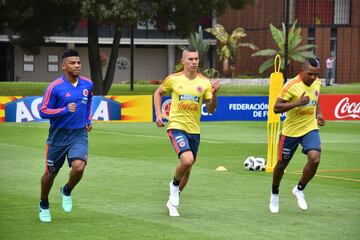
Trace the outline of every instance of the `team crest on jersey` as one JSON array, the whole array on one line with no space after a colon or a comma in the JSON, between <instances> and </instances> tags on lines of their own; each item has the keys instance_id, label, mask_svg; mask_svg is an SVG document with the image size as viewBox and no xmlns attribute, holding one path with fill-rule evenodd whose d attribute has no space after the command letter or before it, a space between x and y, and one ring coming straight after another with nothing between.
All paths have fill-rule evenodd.
<instances>
[{"instance_id":1,"label":"team crest on jersey","mask_svg":"<svg viewBox=\"0 0 360 240\"><path fill-rule=\"evenodd\" d=\"M317 90L315 90L314 94L318 97L319 97L319 91Z\"/></svg>"},{"instance_id":2,"label":"team crest on jersey","mask_svg":"<svg viewBox=\"0 0 360 240\"><path fill-rule=\"evenodd\" d=\"M83 94L84 98L83 96L81 104L82 103L83 104L87 104L88 100L88 97L87 97L89 93L87 89L85 89L83 90Z\"/></svg>"},{"instance_id":3,"label":"team crest on jersey","mask_svg":"<svg viewBox=\"0 0 360 240\"><path fill-rule=\"evenodd\" d=\"M201 93L203 92L203 88L200 86L198 86L197 89L198 92Z\"/></svg>"}]
</instances>

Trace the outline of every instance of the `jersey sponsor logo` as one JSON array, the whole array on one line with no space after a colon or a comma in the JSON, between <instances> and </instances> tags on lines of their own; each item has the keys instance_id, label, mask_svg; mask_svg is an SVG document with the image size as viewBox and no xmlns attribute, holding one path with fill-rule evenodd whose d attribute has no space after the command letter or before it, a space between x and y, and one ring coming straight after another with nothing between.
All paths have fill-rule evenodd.
<instances>
[{"instance_id":1,"label":"jersey sponsor logo","mask_svg":"<svg viewBox=\"0 0 360 240\"><path fill-rule=\"evenodd\" d=\"M296 111L295 114L298 115L305 115L310 116L314 114L314 109L306 110L302 110L300 109Z\"/></svg>"},{"instance_id":2,"label":"jersey sponsor logo","mask_svg":"<svg viewBox=\"0 0 360 240\"><path fill-rule=\"evenodd\" d=\"M47 159L47 165L50 172L55 172L56 170L54 163L54 161L49 159Z\"/></svg>"},{"instance_id":3,"label":"jersey sponsor logo","mask_svg":"<svg viewBox=\"0 0 360 240\"><path fill-rule=\"evenodd\" d=\"M288 160L290 159L291 154L291 150L287 148L283 148L282 155L283 153L283 159Z\"/></svg>"},{"instance_id":4,"label":"jersey sponsor logo","mask_svg":"<svg viewBox=\"0 0 360 240\"><path fill-rule=\"evenodd\" d=\"M316 100L311 100L306 104L300 105L297 107L301 107L314 106L318 103L317 102Z\"/></svg>"},{"instance_id":5,"label":"jersey sponsor logo","mask_svg":"<svg viewBox=\"0 0 360 240\"><path fill-rule=\"evenodd\" d=\"M54 161L53 160L47 159L47 165L50 167L54 166Z\"/></svg>"},{"instance_id":6,"label":"jersey sponsor logo","mask_svg":"<svg viewBox=\"0 0 360 240\"><path fill-rule=\"evenodd\" d=\"M198 102L200 101L200 97L199 96L187 95L180 95L179 98L179 100L188 100Z\"/></svg>"},{"instance_id":7,"label":"jersey sponsor logo","mask_svg":"<svg viewBox=\"0 0 360 240\"><path fill-rule=\"evenodd\" d=\"M338 102L335 108L334 113L336 118L341 119L345 118L350 117L354 119L359 118L360 120L360 102L350 102L350 101L349 97L345 97Z\"/></svg>"},{"instance_id":8,"label":"jersey sponsor logo","mask_svg":"<svg viewBox=\"0 0 360 240\"><path fill-rule=\"evenodd\" d=\"M196 111L198 110L198 105L195 103L187 103L181 102L180 104L179 102L178 109L181 110Z\"/></svg>"},{"instance_id":9,"label":"jersey sponsor logo","mask_svg":"<svg viewBox=\"0 0 360 240\"><path fill-rule=\"evenodd\" d=\"M87 97L83 97L81 103L83 104L87 104L88 100L88 98Z\"/></svg>"},{"instance_id":10,"label":"jersey sponsor logo","mask_svg":"<svg viewBox=\"0 0 360 240\"><path fill-rule=\"evenodd\" d=\"M175 139L178 145L183 148L186 144L185 143L183 137L184 136L178 136L176 137L175 138Z\"/></svg>"}]
</instances>

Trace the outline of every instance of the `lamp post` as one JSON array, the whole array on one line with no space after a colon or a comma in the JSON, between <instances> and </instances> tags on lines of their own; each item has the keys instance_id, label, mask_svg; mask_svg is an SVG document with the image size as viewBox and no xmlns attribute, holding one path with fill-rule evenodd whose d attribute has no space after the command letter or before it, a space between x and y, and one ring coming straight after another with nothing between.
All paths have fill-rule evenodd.
<instances>
[{"instance_id":1,"label":"lamp post","mask_svg":"<svg viewBox=\"0 0 360 240\"><path fill-rule=\"evenodd\" d=\"M291 0L284 0L284 14L285 20L284 18L285 26L285 36L284 53L284 83L288 82L287 81L288 59L288 38L289 20L289 19L290 1Z\"/></svg>"}]
</instances>

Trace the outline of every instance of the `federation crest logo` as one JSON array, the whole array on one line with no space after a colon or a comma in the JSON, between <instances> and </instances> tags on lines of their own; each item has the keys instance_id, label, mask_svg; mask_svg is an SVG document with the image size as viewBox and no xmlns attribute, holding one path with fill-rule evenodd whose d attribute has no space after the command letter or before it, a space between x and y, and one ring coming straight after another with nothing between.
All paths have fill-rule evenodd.
<instances>
[{"instance_id":1,"label":"federation crest logo","mask_svg":"<svg viewBox=\"0 0 360 240\"><path fill-rule=\"evenodd\" d=\"M89 90L85 89L83 90L83 94L86 98L87 97L89 92L87 91Z\"/></svg>"},{"instance_id":2,"label":"federation crest logo","mask_svg":"<svg viewBox=\"0 0 360 240\"><path fill-rule=\"evenodd\" d=\"M162 117L166 119L169 119L169 115L171 106L171 99L168 99L162 103L161 109Z\"/></svg>"},{"instance_id":3,"label":"federation crest logo","mask_svg":"<svg viewBox=\"0 0 360 240\"><path fill-rule=\"evenodd\" d=\"M319 93L318 90L315 90L314 94L318 97L319 97Z\"/></svg>"},{"instance_id":4,"label":"federation crest logo","mask_svg":"<svg viewBox=\"0 0 360 240\"><path fill-rule=\"evenodd\" d=\"M201 93L203 92L203 88L200 86L198 86L197 89L198 92Z\"/></svg>"}]
</instances>

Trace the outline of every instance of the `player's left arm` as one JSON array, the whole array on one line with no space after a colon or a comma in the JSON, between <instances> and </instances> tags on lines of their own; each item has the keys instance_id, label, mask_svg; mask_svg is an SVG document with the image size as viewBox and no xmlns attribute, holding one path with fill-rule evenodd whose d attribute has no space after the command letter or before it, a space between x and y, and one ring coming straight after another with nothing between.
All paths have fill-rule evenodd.
<instances>
[{"instance_id":1,"label":"player's left arm","mask_svg":"<svg viewBox=\"0 0 360 240\"><path fill-rule=\"evenodd\" d=\"M92 117L92 100L93 96L92 89L91 90L88 97L87 108L86 113L87 121L86 125L85 125L88 132L90 132L92 129L92 121L91 123Z\"/></svg>"},{"instance_id":2,"label":"player's left arm","mask_svg":"<svg viewBox=\"0 0 360 240\"><path fill-rule=\"evenodd\" d=\"M326 121L325 120L322 114L320 106L319 101L317 102L316 111L316 117L318 125L323 126L325 126Z\"/></svg>"},{"instance_id":3,"label":"player's left arm","mask_svg":"<svg viewBox=\"0 0 360 240\"><path fill-rule=\"evenodd\" d=\"M220 82L219 80L215 80L215 81L211 83L211 91L212 95L211 99L206 99L205 101L207 110L210 114L214 112L217 106L217 93L220 87Z\"/></svg>"}]
</instances>

